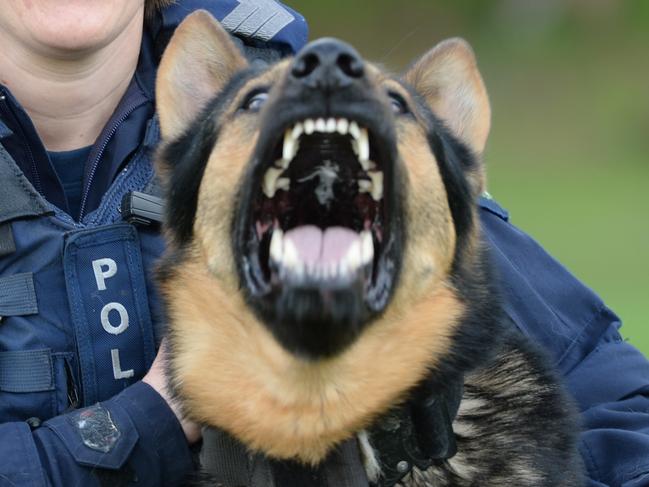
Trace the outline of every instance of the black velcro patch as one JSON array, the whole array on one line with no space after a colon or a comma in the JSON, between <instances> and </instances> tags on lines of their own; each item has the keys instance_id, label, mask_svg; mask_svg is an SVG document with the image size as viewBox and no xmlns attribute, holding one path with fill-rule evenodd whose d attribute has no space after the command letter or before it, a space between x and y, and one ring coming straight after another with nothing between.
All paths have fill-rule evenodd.
<instances>
[{"instance_id":1,"label":"black velcro patch","mask_svg":"<svg viewBox=\"0 0 649 487\"><path fill-rule=\"evenodd\" d=\"M16 251L15 242L13 236L12 228L10 223L0 224L0 257L10 254Z\"/></svg>"}]
</instances>

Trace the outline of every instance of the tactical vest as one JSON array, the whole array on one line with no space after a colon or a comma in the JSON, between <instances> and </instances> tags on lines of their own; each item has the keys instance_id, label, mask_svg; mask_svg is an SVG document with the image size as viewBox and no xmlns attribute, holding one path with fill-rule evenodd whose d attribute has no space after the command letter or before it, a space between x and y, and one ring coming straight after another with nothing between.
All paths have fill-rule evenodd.
<instances>
[{"instance_id":1,"label":"tactical vest","mask_svg":"<svg viewBox=\"0 0 649 487\"><path fill-rule=\"evenodd\" d=\"M164 248L157 227L129 223L122 211L122 202L131 192L145 190L153 181L151 150L158 137L158 125L154 122L149 125L145 140L104 196L99 208L78 222L44 199L33 187L4 148L0 147L0 422L32 420L43 421L75 407L87 406L111 397L141 378L149 368L155 356L161 316L158 297L151 279L153 264Z\"/></svg>"}]
</instances>

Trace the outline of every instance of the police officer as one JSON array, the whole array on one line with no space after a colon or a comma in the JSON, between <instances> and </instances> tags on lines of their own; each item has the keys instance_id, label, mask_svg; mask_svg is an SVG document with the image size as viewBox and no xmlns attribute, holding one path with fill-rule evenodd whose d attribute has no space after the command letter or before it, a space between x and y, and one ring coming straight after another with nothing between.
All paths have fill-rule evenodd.
<instances>
[{"instance_id":1,"label":"police officer","mask_svg":"<svg viewBox=\"0 0 649 487\"><path fill-rule=\"evenodd\" d=\"M271 60L294 51L306 42L307 32L303 17L271 0L184 1L170 6L169 0L0 0L0 335L0 486L111 486L134 482L143 486L177 485L193 469L189 446L200 438L200 430L181 416L166 390L161 357L155 358L161 335L158 298L151 283L152 264L164 247L157 228L141 217L137 226L129 223L123 209L133 191L156 193L150 155L158 139L158 126L154 116L154 84L157 62L175 26L195 8L206 8L237 36L249 57Z\"/></svg>"},{"instance_id":2,"label":"police officer","mask_svg":"<svg viewBox=\"0 0 649 487\"><path fill-rule=\"evenodd\" d=\"M237 38L249 57L268 61L301 48L307 38L305 21L295 12L271 0L179 0L171 6L167 0L0 0L0 371L0 486L83 486L136 484L144 486L175 485L193 468L189 445L199 439L198 427L183 419L166 389L160 355L156 357L161 335L159 301L150 279L152 266L163 245L151 214L133 218L124 205L138 193L157 193L150 155L159 137L152 91L157 62L175 26L196 7L210 10ZM509 223L507 213L491 199L481 199L481 219L503 282L507 312L515 325L550 352L582 411L583 429L580 445L590 486L621 485L632 487L649 484L649 364L639 352L620 338L618 317L528 237ZM413 463L407 458L393 458L401 473Z\"/></svg>"}]
</instances>

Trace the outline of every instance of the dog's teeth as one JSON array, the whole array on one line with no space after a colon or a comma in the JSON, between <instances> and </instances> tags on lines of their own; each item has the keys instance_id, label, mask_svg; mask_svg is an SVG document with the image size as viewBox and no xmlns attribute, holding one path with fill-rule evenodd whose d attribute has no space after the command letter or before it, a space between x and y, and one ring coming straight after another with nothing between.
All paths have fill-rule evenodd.
<instances>
[{"instance_id":1,"label":"dog's teeth","mask_svg":"<svg viewBox=\"0 0 649 487\"><path fill-rule=\"evenodd\" d=\"M381 200L383 196L383 173L380 171L371 171L367 173L370 178L372 182L372 189L370 194L375 201Z\"/></svg>"},{"instance_id":2,"label":"dog's teeth","mask_svg":"<svg viewBox=\"0 0 649 487\"><path fill-rule=\"evenodd\" d=\"M292 137L296 140L301 136L304 131L304 125L299 122L294 125L294 126L291 133Z\"/></svg>"},{"instance_id":3,"label":"dog's teeth","mask_svg":"<svg viewBox=\"0 0 649 487\"><path fill-rule=\"evenodd\" d=\"M299 259L299 255L297 249L293 243L290 239L283 239L282 266L287 269L294 273L299 272L303 270L303 266Z\"/></svg>"},{"instance_id":4,"label":"dog's teeth","mask_svg":"<svg viewBox=\"0 0 649 487\"><path fill-rule=\"evenodd\" d=\"M314 132L315 128L315 124L314 120L310 119L306 119L304 122L304 132L307 134L311 134Z\"/></svg>"},{"instance_id":5,"label":"dog's teeth","mask_svg":"<svg viewBox=\"0 0 649 487\"><path fill-rule=\"evenodd\" d=\"M315 128L317 132L326 132L326 123L324 119L322 118L320 118L316 120L315 124Z\"/></svg>"},{"instance_id":6,"label":"dog's teeth","mask_svg":"<svg viewBox=\"0 0 649 487\"><path fill-rule=\"evenodd\" d=\"M353 151L358 158L359 155L359 143L357 139L352 139L351 142L351 146Z\"/></svg>"},{"instance_id":7,"label":"dog's teeth","mask_svg":"<svg viewBox=\"0 0 649 487\"><path fill-rule=\"evenodd\" d=\"M336 126L336 128L339 134L344 135L348 134L349 123L347 119L338 119Z\"/></svg>"},{"instance_id":8,"label":"dog's teeth","mask_svg":"<svg viewBox=\"0 0 649 487\"><path fill-rule=\"evenodd\" d=\"M287 191L290 189L290 180L291 179L283 177L285 178L278 178L276 182L276 189L280 190Z\"/></svg>"},{"instance_id":9,"label":"dog's teeth","mask_svg":"<svg viewBox=\"0 0 649 487\"><path fill-rule=\"evenodd\" d=\"M270 245L270 255L271 259L277 263L282 263L283 247L283 233L281 229L277 228L273 230Z\"/></svg>"},{"instance_id":10,"label":"dog's teeth","mask_svg":"<svg viewBox=\"0 0 649 487\"><path fill-rule=\"evenodd\" d=\"M332 118L329 118L326 123L326 130L328 133L332 133L336 131L337 125L336 120Z\"/></svg>"},{"instance_id":11,"label":"dog's teeth","mask_svg":"<svg viewBox=\"0 0 649 487\"><path fill-rule=\"evenodd\" d=\"M373 261L374 255L374 248L372 234L370 230L366 230L361 233L361 244L362 264L366 265Z\"/></svg>"},{"instance_id":12,"label":"dog's teeth","mask_svg":"<svg viewBox=\"0 0 649 487\"><path fill-rule=\"evenodd\" d=\"M358 140L360 136L360 129L358 125L355 121L351 121L349 125L349 132L354 138L354 139Z\"/></svg>"},{"instance_id":13,"label":"dog's teeth","mask_svg":"<svg viewBox=\"0 0 649 487\"><path fill-rule=\"evenodd\" d=\"M274 162L275 167L280 168L283 170L287 169L288 168L290 164L290 160L281 158L275 161L275 164Z\"/></svg>"},{"instance_id":14,"label":"dog's teeth","mask_svg":"<svg viewBox=\"0 0 649 487\"><path fill-rule=\"evenodd\" d=\"M294 157L296 153L297 149L296 142L296 138L293 137L292 130L286 130L284 140L282 157L284 160L291 161Z\"/></svg>"},{"instance_id":15,"label":"dog's teeth","mask_svg":"<svg viewBox=\"0 0 649 487\"><path fill-rule=\"evenodd\" d=\"M372 161L368 159L362 160L359 154L359 162L364 171L367 172L372 171L376 169L376 164Z\"/></svg>"},{"instance_id":16,"label":"dog's teeth","mask_svg":"<svg viewBox=\"0 0 649 487\"><path fill-rule=\"evenodd\" d=\"M369 138L367 129L362 128L364 129L360 129L360 134L358 138L359 150L358 157L364 170L368 170L363 163L366 163L369 159L370 152L369 143Z\"/></svg>"},{"instance_id":17,"label":"dog's teeth","mask_svg":"<svg viewBox=\"0 0 649 487\"><path fill-rule=\"evenodd\" d=\"M284 169L274 167L270 167L266 172L263 179L262 190L265 195L269 198L273 198L277 190L277 181L280 175Z\"/></svg>"},{"instance_id":18,"label":"dog's teeth","mask_svg":"<svg viewBox=\"0 0 649 487\"><path fill-rule=\"evenodd\" d=\"M357 181L359 189L359 193L370 193L372 189L372 182L368 180L364 180L362 179Z\"/></svg>"},{"instance_id":19,"label":"dog's teeth","mask_svg":"<svg viewBox=\"0 0 649 487\"><path fill-rule=\"evenodd\" d=\"M360 241L358 240L352 243L343 259L343 263L351 270L355 270L361 266L362 262L362 250Z\"/></svg>"}]
</instances>

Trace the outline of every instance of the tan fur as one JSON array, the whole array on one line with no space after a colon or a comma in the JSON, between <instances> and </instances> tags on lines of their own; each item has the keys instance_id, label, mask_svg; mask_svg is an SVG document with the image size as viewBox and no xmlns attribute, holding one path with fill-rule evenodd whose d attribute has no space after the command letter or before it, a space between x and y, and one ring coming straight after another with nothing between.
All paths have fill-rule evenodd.
<instances>
[{"instance_id":1,"label":"tan fur","mask_svg":"<svg viewBox=\"0 0 649 487\"><path fill-rule=\"evenodd\" d=\"M199 193L191 255L174 270L175 275L162 284L169 308L173 376L187 412L198 421L227 430L252 449L280 458L295 458L308 463L317 463L339 442L355 434L401 399L449 350L450 341L464 308L447 280L455 252L455 232L443 181L421 125L409 116L396 119L399 158L396 162L404 171L407 197L404 206L408 234L400 281L388 309L349 348L331 359L308 362L285 351L250 311L241 295L232 251L231 222L235 209L235 200L245 168L250 165L262 118L258 115L237 113L238 98L219 117L220 135L205 169ZM197 15L196 20L186 21L175 34L163 60L158 87L163 138L167 141L181 133L189 123L187 118L205 103L209 89L196 96L181 85L194 74L200 78L198 90L206 83L210 90L225 82L224 77L241 68L243 60L210 43L232 43L213 33L214 24ZM239 90L244 95L257 84L274 86L265 109L271 117L273 97L281 91L282 79L289 65L287 60ZM388 105L387 86L409 95L377 68L369 64L368 71L376 96ZM431 73L424 59L408 76L415 86ZM224 71L221 76L196 66L192 59ZM484 113L470 112L465 117L483 117ZM477 141L482 131L471 129Z\"/></svg>"},{"instance_id":2,"label":"tan fur","mask_svg":"<svg viewBox=\"0 0 649 487\"><path fill-rule=\"evenodd\" d=\"M365 426L415 384L446 350L461 308L453 291L444 285L453 257L455 235L444 188L435 161L430 152L419 148L425 145L425 133L414 123L402 125L399 150L412 186L406 206L412 228L400 287L393 305L380 321L369 328L354 346L335 360L312 363L305 362L284 351L248 310L239 293L231 246L231 216L234 210L234 195L253 150L259 127L251 120L230 120L226 113L220 140L211 155L203 177L195 223L196 258L182 267L181 273L165 293L170 304L174 353L174 376L184 378L178 389L188 399L187 409L199 421L222 427L241 439L252 448L282 458L296 457L306 462L316 463L337 443ZM207 376L205 370L219 371ZM376 357L382 357L378 368Z\"/></svg>"},{"instance_id":3,"label":"tan fur","mask_svg":"<svg viewBox=\"0 0 649 487\"><path fill-rule=\"evenodd\" d=\"M451 289L441 284L427 299L412 307L395 305L363 334L362 338L339 356L325 361L307 362L285 351L247 309L240 295L227 292L203 264L203 257L197 256L180 268L171 288L163 289L171 310L171 337L174 357L173 376L183 378L176 388L187 399L186 408L196 420L222 427L239 438L250 447L280 458L297 458L305 462L316 463L337 443L368 425L378 414L399 400L402 394L417 383L446 351L462 306ZM408 289L400 288L394 302L404 302Z\"/></svg>"},{"instance_id":4,"label":"tan fur","mask_svg":"<svg viewBox=\"0 0 649 487\"><path fill-rule=\"evenodd\" d=\"M418 93L424 97L434 113L447 123L452 132L461 140L479 157L483 154L490 128L491 111L487 92L478 68L473 50L464 39L454 38L441 42L420 59L403 77ZM477 196L485 190L485 178L484 169L481 164L478 174L468 175Z\"/></svg>"},{"instance_id":5,"label":"tan fur","mask_svg":"<svg viewBox=\"0 0 649 487\"><path fill-rule=\"evenodd\" d=\"M196 239L203 255L207 256L207 263L210 269L228 289L234 292L238 286L231 247L230 232L231 219L234 212L234 193L240 185L242 174L251 158L259 133L259 120L255 117L236 117L234 108L240 105L242 95L233 99L230 110L222 114L220 122L222 126L218 143L211 154L202 179L194 228ZM286 68L286 63L281 63L272 70L246 84L240 91L243 95L259 86L263 86L275 81Z\"/></svg>"},{"instance_id":6,"label":"tan fur","mask_svg":"<svg viewBox=\"0 0 649 487\"><path fill-rule=\"evenodd\" d=\"M216 95L235 72L246 67L247 62L227 33L209 13L203 10L198 10L190 15L175 31L159 67L156 84L156 96L162 136L165 140L178 137L212 97Z\"/></svg>"}]
</instances>

